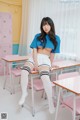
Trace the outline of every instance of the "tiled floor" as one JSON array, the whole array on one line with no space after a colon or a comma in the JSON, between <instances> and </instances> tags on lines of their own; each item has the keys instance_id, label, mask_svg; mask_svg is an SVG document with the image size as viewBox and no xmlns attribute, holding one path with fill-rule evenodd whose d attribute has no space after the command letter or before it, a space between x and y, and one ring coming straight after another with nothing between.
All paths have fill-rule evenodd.
<instances>
[{"instance_id":1,"label":"tiled floor","mask_svg":"<svg viewBox=\"0 0 80 120\"><path fill-rule=\"evenodd\" d=\"M21 94L21 92L19 89L15 94L11 95L8 90L4 89L6 90L3 90L3 77L0 77L0 113L7 113L8 117L8 119L6 120L54 120L55 113L52 115L50 115L48 109L47 100L42 99L41 96L41 92L35 92L35 100L36 112L34 117L32 116L31 111L31 110L28 105L32 104L31 103L31 90L29 90L29 94L27 99L26 100L25 105L22 109L18 109L18 102L20 98ZM64 108L59 112L58 119L59 120L72 120L72 116L71 112L67 110ZM42 107L44 102L45 106L44 107L40 109L41 105ZM0 116L1 117L1 114ZM3 119L0 119L1 120Z\"/></svg>"}]
</instances>

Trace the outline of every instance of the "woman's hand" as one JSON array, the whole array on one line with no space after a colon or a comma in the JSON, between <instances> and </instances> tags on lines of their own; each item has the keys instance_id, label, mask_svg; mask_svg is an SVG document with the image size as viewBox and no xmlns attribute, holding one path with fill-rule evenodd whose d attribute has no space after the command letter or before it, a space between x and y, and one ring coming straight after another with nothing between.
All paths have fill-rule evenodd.
<instances>
[{"instance_id":1,"label":"woman's hand","mask_svg":"<svg viewBox=\"0 0 80 120\"><path fill-rule=\"evenodd\" d=\"M58 69L60 67L56 65L53 65L50 69L51 71L55 69Z\"/></svg>"},{"instance_id":2,"label":"woman's hand","mask_svg":"<svg viewBox=\"0 0 80 120\"><path fill-rule=\"evenodd\" d=\"M34 70L37 71L38 71L38 64L35 64L35 66Z\"/></svg>"}]
</instances>

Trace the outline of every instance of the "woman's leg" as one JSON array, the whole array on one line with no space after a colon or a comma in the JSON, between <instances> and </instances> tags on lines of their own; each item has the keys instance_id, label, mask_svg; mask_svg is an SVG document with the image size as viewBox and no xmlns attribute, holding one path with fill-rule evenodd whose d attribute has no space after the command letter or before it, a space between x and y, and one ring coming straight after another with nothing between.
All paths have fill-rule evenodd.
<instances>
[{"instance_id":1,"label":"woman's leg","mask_svg":"<svg viewBox=\"0 0 80 120\"><path fill-rule=\"evenodd\" d=\"M49 111L50 113L54 113L55 109L54 108L52 96L52 84L50 80L49 73L49 66L45 65L41 65L39 68L40 75L42 80L45 91L47 95L49 106Z\"/></svg>"},{"instance_id":2,"label":"woman's leg","mask_svg":"<svg viewBox=\"0 0 80 120\"><path fill-rule=\"evenodd\" d=\"M19 105L23 105L24 101L25 103L25 98L26 98L28 94L27 90L28 82L28 77L29 73L33 68L34 67L33 63L32 63L28 61L29 62L25 62L27 63L23 66L21 73L21 86L22 94L21 98L19 102Z\"/></svg>"}]
</instances>

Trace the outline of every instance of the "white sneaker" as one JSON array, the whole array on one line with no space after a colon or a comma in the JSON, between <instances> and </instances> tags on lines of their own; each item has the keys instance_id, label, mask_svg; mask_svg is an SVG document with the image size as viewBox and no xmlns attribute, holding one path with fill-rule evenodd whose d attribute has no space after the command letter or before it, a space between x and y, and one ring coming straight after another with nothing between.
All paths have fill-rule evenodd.
<instances>
[{"instance_id":1,"label":"white sneaker","mask_svg":"<svg viewBox=\"0 0 80 120\"><path fill-rule=\"evenodd\" d=\"M24 104L25 100L28 95L27 93L24 95L23 94L20 100L19 103L20 106Z\"/></svg>"}]
</instances>

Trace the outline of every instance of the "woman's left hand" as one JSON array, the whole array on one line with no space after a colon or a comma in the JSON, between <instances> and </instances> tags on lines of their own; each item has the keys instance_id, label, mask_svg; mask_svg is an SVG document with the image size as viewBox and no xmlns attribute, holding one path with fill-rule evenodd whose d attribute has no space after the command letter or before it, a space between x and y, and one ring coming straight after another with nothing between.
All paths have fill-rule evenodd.
<instances>
[{"instance_id":1,"label":"woman's left hand","mask_svg":"<svg viewBox=\"0 0 80 120\"><path fill-rule=\"evenodd\" d=\"M36 63L35 66L34 70L37 71L38 71L38 65Z\"/></svg>"}]
</instances>

